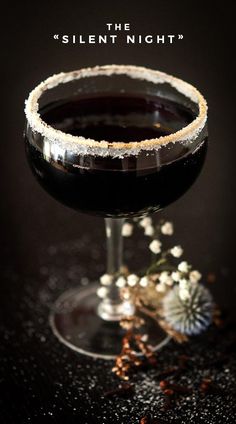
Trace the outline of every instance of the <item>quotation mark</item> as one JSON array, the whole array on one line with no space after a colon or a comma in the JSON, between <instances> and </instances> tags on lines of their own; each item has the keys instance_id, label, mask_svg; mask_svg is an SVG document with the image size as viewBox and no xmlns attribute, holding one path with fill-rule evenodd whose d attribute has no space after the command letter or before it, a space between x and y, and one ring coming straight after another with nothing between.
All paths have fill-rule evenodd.
<instances>
[{"instance_id":1,"label":"quotation mark","mask_svg":"<svg viewBox=\"0 0 236 424\"><path fill-rule=\"evenodd\" d=\"M179 40L183 39L183 35L182 34L178 34L178 38Z\"/></svg>"},{"instance_id":2,"label":"quotation mark","mask_svg":"<svg viewBox=\"0 0 236 424\"><path fill-rule=\"evenodd\" d=\"M59 40L59 35L57 34L55 34L53 38L56 40Z\"/></svg>"}]
</instances>

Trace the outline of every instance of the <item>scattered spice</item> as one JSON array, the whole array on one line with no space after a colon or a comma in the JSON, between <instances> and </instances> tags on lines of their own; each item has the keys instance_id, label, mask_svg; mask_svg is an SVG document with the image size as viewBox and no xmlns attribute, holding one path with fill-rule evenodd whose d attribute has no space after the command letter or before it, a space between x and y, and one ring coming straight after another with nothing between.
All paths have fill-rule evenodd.
<instances>
[{"instance_id":1,"label":"scattered spice","mask_svg":"<svg viewBox=\"0 0 236 424\"><path fill-rule=\"evenodd\" d=\"M126 383L121 383L123 384L119 384L117 388L110 390L104 393L104 396L108 398L116 396L120 397L124 397L132 395L134 392L134 384Z\"/></svg>"},{"instance_id":2,"label":"scattered spice","mask_svg":"<svg viewBox=\"0 0 236 424\"><path fill-rule=\"evenodd\" d=\"M162 380L159 384L161 389L165 392L170 394L170 390L172 392L171 394L177 393L178 394L187 394L192 393L192 389L188 387L173 383L170 382L166 380Z\"/></svg>"},{"instance_id":3,"label":"scattered spice","mask_svg":"<svg viewBox=\"0 0 236 424\"><path fill-rule=\"evenodd\" d=\"M166 369L165 369L158 374L157 373L157 377L155 377L159 380L162 380L166 378L167 377L175 375L176 373L179 369L179 367L173 366L174 367L170 367Z\"/></svg>"},{"instance_id":4,"label":"scattered spice","mask_svg":"<svg viewBox=\"0 0 236 424\"><path fill-rule=\"evenodd\" d=\"M174 392L175 391L170 388L168 388L163 391L163 392L165 396L169 396L169 397L173 396Z\"/></svg>"},{"instance_id":5,"label":"scattered spice","mask_svg":"<svg viewBox=\"0 0 236 424\"><path fill-rule=\"evenodd\" d=\"M131 369L131 367L135 365L138 366L138 361L136 353L135 353L131 347L131 342L133 335L132 331L133 330L129 329L124 337L123 336L122 343L122 348L121 352L117 357L115 362L115 366L111 370L120 378L124 380L129 380L129 373Z\"/></svg>"},{"instance_id":6,"label":"scattered spice","mask_svg":"<svg viewBox=\"0 0 236 424\"><path fill-rule=\"evenodd\" d=\"M189 387L173 383L167 380L161 380L159 384L160 387L163 392L164 396L164 400L163 409L164 410L170 409L180 395L187 395L192 393L193 389Z\"/></svg>"},{"instance_id":7,"label":"scattered spice","mask_svg":"<svg viewBox=\"0 0 236 424\"><path fill-rule=\"evenodd\" d=\"M221 387L220 387L213 382L211 378L205 378L201 381L199 389L202 394L204 395L211 394L215 394L220 395L218 394L223 394L224 392Z\"/></svg>"},{"instance_id":8,"label":"scattered spice","mask_svg":"<svg viewBox=\"0 0 236 424\"><path fill-rule=\"evenodd\" d=\"M164 381L160 381L159 385L162 390L166 389L168 384L167 383L167 382L163 380Z\"/></svg>"},{"instance_id":9,"label":"scattered spice","mask_svg":"<svg viewBox=\"0 0 236 424\"><path fill-rule=\"evenodd\" d=\"M223 328L224 326L224 322L222 318L222 315L221 310L217 307L219 306L215 306L214 310L213 308L213 313L212 320L215 325L220 328Z\"/></svg>"},{"instance_id":10,"label":"scattered spice","mask_svg":"<svg viewBox=\"0 0 236 424\"><path fill-rule=\"evenodd\" d=\"M216 279L216 277L215 273L211 272L209 274L208 272L206 279L207 283L211 283L209 284L215 283Z\"/></svg>"},{"instance_id":11,"label":"scattered spice","mask_svg":"<svg viewBox=\"0 0 236 424\"><path fill-rule=\"evenodd\" d=\"M152 418L150 414L149 414L147 415L146 415L139 420L139 424L152 424Z\"/></svg>"},{"instance_id":12,"label":"scattered spice","mask_svg":"<svg viewBox=\"0 0 236 424\"><path fill-rule=\"evenodd\" d=\"M187 363L190 361L190 357L186 355L182 354L184 355L180 355L178 358L178 362L179 368L184 369L187 367Z\"/></svg>"},{"instance_id":13,"label":"scattered spice","mask_svg":"<svg viewBox=\"0 0 236 424\"><path fill-rule=\"evenodd\" d=\"M169 423L165 420L161 418L151 418L153 417L149 414L146 415L139 420L139 424L167 424Z\"/></svg>"},{"instance_id":14,"label":"scattered spice","mask_svg":"<svg viewBox=\"0 0 236 424\"><path fill-rule=\"evenodd\" d=\"M143 336L139 334L135 335L134 334L134 338L137 346L140 351L152 366L157 364L157 360L156 356L149 346L148 346L147 342L143 340Z\"/></svg>"},{"instance_id":15,"label":"scattered spice","mask_svg":"<svg viewBox=\"0 0 236 424\"><path fill-rule=\"evenodd\" d=\"M148 344L148 337L144 335L137 332L140 327L142 323L138 317L134 316L135 317L129 317L122 320L122 327L128 330L122 340L122 346L121 353L117 356L115 362L115 366L111 369L118 377L124 380L129 380L130 374L135 368L143 366L147 360L150 365L155 366L157 365L157 360L156 356ZM143 356L140 358L137 353L141 353Z\"/></svg>"},{"instance_id":16,"label":"scattered spice","mask_svg":"<svg viewBox=\"0 0 236 424\"><path fill-rule=\"evenodd\" d=\"M165 389L164 392L164 401L162 409L163 410L165 411L171 408L172 407L172 403L173 391L169 389Z\"/></svg>"},{"instance_id":17,"label":"scattered spice","mask_svg":"<svg viewBox=\"0 0 236 424\"><path fill-rule=\"evenodd\" d=\"M171 383L173 384L169 384L169 388L171 388L175 393L182 394L188 394L192 393L193 389L189 387L177 384Z\"/></svg>"}]
</instances>

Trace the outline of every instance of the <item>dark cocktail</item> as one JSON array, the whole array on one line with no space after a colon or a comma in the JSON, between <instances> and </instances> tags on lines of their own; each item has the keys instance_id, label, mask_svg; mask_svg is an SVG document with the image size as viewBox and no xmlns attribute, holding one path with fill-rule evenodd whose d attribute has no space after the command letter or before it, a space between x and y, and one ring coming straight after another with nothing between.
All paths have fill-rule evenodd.
<instances>
[{"instance_id":1,"label":"dark cocktail","mask_svg":"<svg viewBox=\"0 0 236 424\"><path fill-rule=\"evenodd\" d=\"M117 336L120 332L118 322L121 317L132 310L132 305L124 305L119 298L119 291L115 283L122 265L121 253L122 247L121 229L125 217L146 215L163 208L180 197L190 187L197 177L203 165L207 148L207 131L206 127L207 107L204 98L194 87L178 79L160 72L139 67L111 65L85 69L65 74L59 74L51 77L32 91L26 105L27 126L25 136L27 156L33 173L45 190L62 203L77 210L106 217L108 244L108 274L113 276L108 297L99 303L95 287L63 295L57 303L51 320L54 330L59 338L74 349L94 356L109 357L117 353ZM160 345L162 335L157 335L153 343L156 346ZM65 311L65 304L70 304L70 308ZM99 346L95 343L99 334Z\"/></svg>"}]
</instances>

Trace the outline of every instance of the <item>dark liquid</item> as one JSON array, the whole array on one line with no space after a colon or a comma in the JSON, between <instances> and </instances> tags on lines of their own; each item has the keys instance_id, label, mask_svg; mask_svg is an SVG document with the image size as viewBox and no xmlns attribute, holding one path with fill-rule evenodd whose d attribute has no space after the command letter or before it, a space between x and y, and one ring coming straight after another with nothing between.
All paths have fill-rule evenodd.
<instances>
[{"instance_id":1,"label":"dark liquid","mask_svg":"<svg viewBox=\"0 0 236 424\"><path fill-rule=\"evenodd\" d=\"M143 151L137 156L130 156L123 158L116 158L86 155L80 156L67 152L63 155L43 154L38 144L28 135L26 142L28 158L33 171L42 186L55 198L66 205L75 209L104 216L119 216L138 215L148 212L153 212L166 206L181 196L191 185L199 174L204 161L206 150L206 142L200 143L198 148L191 145L185 146L179 143L171 144L156 151ZM190 109L170 101L155 97L129 97L125 95L87 98L76 98L67 102L63 101L50 104L41 111L42 119L55 128L70 134L83 136L97 140L130 142L159 137L175 132L192 121L195 113Z\"/></svg>"}]
</instances>

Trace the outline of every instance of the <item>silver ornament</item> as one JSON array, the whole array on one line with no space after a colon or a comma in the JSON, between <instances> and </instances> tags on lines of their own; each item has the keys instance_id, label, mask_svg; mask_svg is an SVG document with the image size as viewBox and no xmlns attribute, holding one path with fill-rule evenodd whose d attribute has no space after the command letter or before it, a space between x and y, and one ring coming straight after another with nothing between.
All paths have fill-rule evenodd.
<instances>
[{"instance_id":1,"label":"silver ornament","mask_svg":"<svg viewBox=\"0 0 236 424\"><path fill-rule=\"evenodd\" d=\"M198 283L190 283L189 292L189 298L185 300L182 300L179 295L179 285L174 286L164 298L163 301L163 316L173 329L183 334L190 335L196 335L200 333L208 327L212 320L213 302L212 297L208 289L207 289L202 285Z\"/></svg>"}]
</instances>

